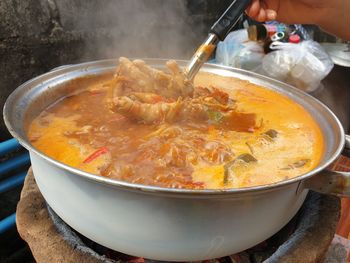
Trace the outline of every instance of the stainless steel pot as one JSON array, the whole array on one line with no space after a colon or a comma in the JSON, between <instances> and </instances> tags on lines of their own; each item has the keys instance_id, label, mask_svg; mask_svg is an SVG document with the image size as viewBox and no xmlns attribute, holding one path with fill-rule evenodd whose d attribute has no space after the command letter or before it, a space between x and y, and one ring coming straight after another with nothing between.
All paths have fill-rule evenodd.
<instances>
[{"instance_id":1,"label":"stainless steel pot","mask_svg":"<svg viewBox=\"0 0 350 263\"><path fill-rule=\"evenodd\" d=\"M15 90L8 99L4 108L4 119L9 130L30 153L35 179L46 201L63 220L80 233L98 243L115 250L129 254L158 260L175 261L195 261L224 256L249 248L271 236L284 226L295 214L302 204L309 189L315 189L323 192L344 195L350 195L349 173L337 173L328 171L327 167L341 154L345 141L345 135L342 126L334 114L324 105L312 97L288 85L247 71L207 64L201 70L223 76L245 79L284 94L303 106L316 120L323 132L325 141L325 152L321 162L314 170L299 177L270 185L240 189L220 190L191 190L171 189L133 184L87 173L61 163L52 159L36 149L28 141L25 130L26 125L45 108L71 91L64 84L75 78L111 72L115 67L115 60L106 60L70 66L58 69L28 81ZM163 68L166 60L148 59L147 63L157 68ZM183 60L180 65L187 64Z\"/></svg>"}]
</instances>

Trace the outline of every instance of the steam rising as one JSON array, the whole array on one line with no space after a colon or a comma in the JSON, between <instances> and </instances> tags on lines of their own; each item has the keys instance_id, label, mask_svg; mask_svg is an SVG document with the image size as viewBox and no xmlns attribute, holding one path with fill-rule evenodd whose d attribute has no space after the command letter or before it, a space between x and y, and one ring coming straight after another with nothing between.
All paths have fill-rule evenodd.
<instances>
[{"instance_id":1,"label":"steam rising","mask_svg":"<svg viewBox=\"0 0 350 263\"><path fill-rule=\"evenodd\" d=\"M120 56L146 58L146 57L161 58L171 58L186 59L190 58L196 48L204 39L203 29L203 25L194 24L193 19L189 16L186 5L187 1L179 0L149 0L145 1L135 0L119 0L117 1L105 1L104 5L99 6L99 10L93 10L98 13L86 21L76 21L77 24L72 26L79 28L99 25L103 28L108 28L108 35L105 40L98 43L89 43L88 50L93 50L101 58L115 58Z\"/></svg>"}]
</instances>

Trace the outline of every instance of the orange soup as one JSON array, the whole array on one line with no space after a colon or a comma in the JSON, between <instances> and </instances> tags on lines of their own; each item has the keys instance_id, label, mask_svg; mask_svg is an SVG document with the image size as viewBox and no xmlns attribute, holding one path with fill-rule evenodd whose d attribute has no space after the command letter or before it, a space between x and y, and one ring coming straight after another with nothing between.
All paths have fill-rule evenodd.
<instances>
[{"instance_id":1,"label":"orange soup","mask_svg":"<svg viewBox=\"0 0 350 263\"><path fill-rule=\"evenodd\" d=\"M28 136L33 146L49 156L70 166L95 174L133 183L173 188L202 189L216 189L239 188L270 184L298 176L308 172L318 165L323 153L323 138L320 129L309 113L302 107L283 95L247 81L205 73L200 73L193 84L187 83L183 86L176 67L169 76L152 69L144 70L145 65L127 61L127 73L120 65L115 75L77 80L68 85L74 85L76 92L55 103L40 114L29 126Z\"/></svg>"}]
</instances>

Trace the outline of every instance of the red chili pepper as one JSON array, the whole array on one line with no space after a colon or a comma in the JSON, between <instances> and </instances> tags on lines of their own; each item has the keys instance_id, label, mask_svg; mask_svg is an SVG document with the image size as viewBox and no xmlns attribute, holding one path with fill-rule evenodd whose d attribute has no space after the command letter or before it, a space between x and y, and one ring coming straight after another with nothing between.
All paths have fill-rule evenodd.
<instances>
[{"instance_id":1,"label":"red chili pepper","mask_svg":"<svg viewBox=\"0 0 350 263\"><path fill-rule=\"evenodd\" d=\"M99 149L94 152L83 161L83 163L89 163L99 157L99 156L108 152L108 148L104 147L103 147Z\"/></svg>"}]
</instances>

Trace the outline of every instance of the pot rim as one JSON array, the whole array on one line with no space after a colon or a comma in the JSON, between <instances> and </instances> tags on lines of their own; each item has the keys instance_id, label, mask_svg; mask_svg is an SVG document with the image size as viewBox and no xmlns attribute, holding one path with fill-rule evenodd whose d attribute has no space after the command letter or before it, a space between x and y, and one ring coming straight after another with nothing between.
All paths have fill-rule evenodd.
<instances>
[{"instance_id":1,"label":"pot rim","mask_svg":"<svg viewBox=\"0 0 350 263\"><path fill-rule=\"evenodd\" d=\"M106 59L81 63L58 67L46 73L40 75L25 82L15 89L6 100L3 110L3 116L6 127L12 136L18 140L21 145L31 152L33 152L50 163L77 176L81 176L87 179L110 186L121 188L127 190L155 193L182 195L195 195L204 196L208 195L212 196L219 195L238 195L248 193L273 191L277 188L285 187L295 183L299 183L317 174L324 170L340 156L345 144L345 132L339 120L336 116L326 105L310 95L290 85L274 79L249 71L221 65L206 63L202 66L207 66L225 70L237 72L249 76L258 77L266 81L285 86L293 90L293 92L310 98L321 106L334 120L340 133L339 144L331 156L325 161L323 165L319 165L309 172L299 176L270 184L241 188L219 189L185 189L169 188L130 183L129 182L113 179L83 171L65 164L50 157L34 147L26 138L18 133L13 126L9 118L10 109L9 104L23 88L31 84L51 75L56 76L76 70L80 68L87 68L96 64L105 63L115 63L116 59ZM170 59L144 58L148 62L160 61L165 62ZM187 60L175 60L178 62L187 63Z\"/></svg>"}]
</instances>

